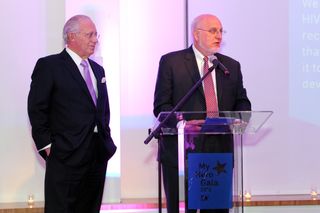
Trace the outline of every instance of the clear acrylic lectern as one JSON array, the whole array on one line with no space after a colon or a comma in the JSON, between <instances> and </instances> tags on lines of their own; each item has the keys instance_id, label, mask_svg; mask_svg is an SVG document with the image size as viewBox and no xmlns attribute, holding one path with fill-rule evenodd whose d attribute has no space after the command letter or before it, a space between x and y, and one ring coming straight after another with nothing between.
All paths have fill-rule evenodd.
<instances>
[{"instance_id":1,"label":"clear acrylic lectern","mask_svg":"<svg viewBox=\"0 0 320 213\"><path fill-rule=\"evenodd\" d=\"M244 212L243 203L244 199L243 182L243 135L256 133L268 119L272 115L272 111L222 111L212 113L209 119L206 112L162 112L158 117L153 130L161 126L159 133L159 144L167 136L177 135L178 141L179 193L179 200L185 203L183 212L187 212L188 209L228 209L232 213Z\"/></svg>"}]
</instances>

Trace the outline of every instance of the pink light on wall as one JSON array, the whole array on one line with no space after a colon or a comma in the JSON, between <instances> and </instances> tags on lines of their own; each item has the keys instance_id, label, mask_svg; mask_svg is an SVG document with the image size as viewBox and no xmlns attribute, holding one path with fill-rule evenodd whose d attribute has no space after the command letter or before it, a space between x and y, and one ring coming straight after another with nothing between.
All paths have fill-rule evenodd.
<instances>
[{"instance_id":1,"label":"pink light on wall","mask_svg":"<svg viewBox=\"0 0 320 213\"><path fill-rule=\"evenodd\" d=\"M158 66L161 55L171 51L180 49L184 47L184 25L181 23L184 18L182 13L183 9L182 4L178 1L174 3L170 1L152 1L142 0L137 3L136 1L124 0L121 3L121 10L120 19L121 29L120 33L121 41L120 45L121 63L121 112L122 116L152 116L153 100L153 95ZM166 10L165 15L162 11ZM178 17L173 18L174 14Z\"/></svg>"}]
</instances>

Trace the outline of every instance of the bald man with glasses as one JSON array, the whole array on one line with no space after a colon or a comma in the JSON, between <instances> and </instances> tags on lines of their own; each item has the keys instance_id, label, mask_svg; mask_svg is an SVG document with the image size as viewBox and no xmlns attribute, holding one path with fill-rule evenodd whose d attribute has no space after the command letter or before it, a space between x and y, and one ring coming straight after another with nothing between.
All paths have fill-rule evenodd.
<instances>
[{"instance_id":1,"label":"bald man with glasses","mask_svg":"<svg viewBox=\"0 0 320 213\"><path fill-rule=\"evenodd\" d=\"M243 85L242 75L239 62L229 57L219 53L224 32L221 22L216 16L209 14L204 14L195 18L192 23L191 30L193 41L193 45L186 49L169 53L161 57L158 72L154 96L154 107L153 112L156 117L162 112L167 111L171 111L204 74L205 67L211 67L212 63L208 58L217 58L228 70L228 72L223 71L219 65L208 77L210 86L206 87L206 83L198 88L178 111L251 111L251 104L247 96L246 90ZM160 159L163 171L163 183L166 195L167 213L179 213L178 174L178 159L177 136L164 136L160 143ZM224 136L217 136L203 141L203 152L233 153L233 142L232 135L226 135ZM227 213L229 209L207 209L199 211L202 213ZM191 209L187 211L193 213L197 211L196 209ZM192 119L206 119L197 117Z\"/></svg>"}]
</instances>

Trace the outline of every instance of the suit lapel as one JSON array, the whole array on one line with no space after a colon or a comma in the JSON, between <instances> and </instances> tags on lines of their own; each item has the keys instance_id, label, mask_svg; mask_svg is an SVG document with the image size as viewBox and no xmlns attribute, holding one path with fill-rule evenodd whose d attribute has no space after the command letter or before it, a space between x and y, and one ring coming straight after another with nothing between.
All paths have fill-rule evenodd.
<instances>
[{"instance_id":1,"label":"suit lapel","mask_svg":"<svg viewBox=\"0 0 320 213\"><path fill-rule=\"evenodd\" d=\"M224 84L223 82L225 77L223 73L223 71L218 68L217 67L215 72L216 78L216 85L217 83L216 87L217 93L218 104L221 103L223 95L223 88L222 88Z\"/></svg>"},{"instance_id":2,"label":"suit lapel","mask_svg":"<svg viewBox=\"0 0 320 213\"><path fill-rule=\"evenodd\" d=\"M200 73L196 60L194 53L192 49L192 47L188 48L186 53L185 56L185 62L186 68L193 81L194 84L196 84L200 79L201 78ZM204 96L204 91L202 86L199 86L200 93Z\"/></svg>"},{"instance_id":3,"label":"suit lapel","mask_svg":"<svg viewBox=\"0 0 320 213\"><path fill-rule=\"evenodd\" d=\"M192 47L191 47L189 48L188 48L186 53L185 56L185 62L187 70L192 79L195 85L200 78L201 78L197 63L195 57ZM218 67L217 67L215 71L216 78L216 82L217 94L218 103L222 103L223 91L223 87L225 79L226 76L224 74L222 70ZM199 86L199 90L203 97L204 99L204 91L202 86ZM217 56L218 60L220 60L218 54L214 54Z\"/></svg>"},{"instance_id":4,"label":"suit lapel","mask_svg":"<svg viewBox=\"0 0 320 213\"><path fill-rule=\"evenodd\" d=\"M92 99L89 91L85 81L82 76L80 72L78 67L71 57L66 51L65 49L64 49L61 54L63 60L67 68L67 69L74 79L78 84L81 89L86 95L89 98L93 105L94 105L94 103Z\"/></svg>"},{"instance_id":5,"label":"suit lapel","mask_svg":"<svg viewBox=\"0 0 320 213\"><path fill-rule=\"evenodd\" d=\"M224 91L223 86L224 85L226 85L224 81L226 80L226 76L223 71L219 68L219 65L216 69L216 83L217 93L218 103L222 103L223 91ZM216 54L215 55L220 62L221 60L221 58L220 58L218 53Z\"/></svg>"}]
</instances>

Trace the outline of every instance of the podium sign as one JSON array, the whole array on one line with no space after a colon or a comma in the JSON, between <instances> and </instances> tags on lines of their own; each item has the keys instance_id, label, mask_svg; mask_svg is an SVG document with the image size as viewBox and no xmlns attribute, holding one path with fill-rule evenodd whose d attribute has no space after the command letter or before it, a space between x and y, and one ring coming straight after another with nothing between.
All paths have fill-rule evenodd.
<instances>
[{"instance_id":1,"label":"podium sign","mask_svg":"<svg viewBox=\"0 0 320 213\"><path fill-rule=\"evenodd\" d=\"M206 118L206 112L163 112L159 114L154 129L161 125L161 133L164 139L166 135L178 135L178 141L179 193L179 200L185 202L185 213L189 209L232 209L233 213L244 212L243 203L244 199L243 180L243 134L255 134L268 119L272 115L272 111L221 111L219 112L213 112L218 116L213 118Z\"/></svg>"},{"instance_id":2,"label":"podium sign","mask_svg":"<svg viewBox=\"0 0 320 213\"><path fill-rule=\"evenodd\" d=\"M233 173L232 168L232 153L188 153L188 196L189 200L188 205L188 209L225 209L232 208L232 177Z\"/></svg>"}]
</instances>

